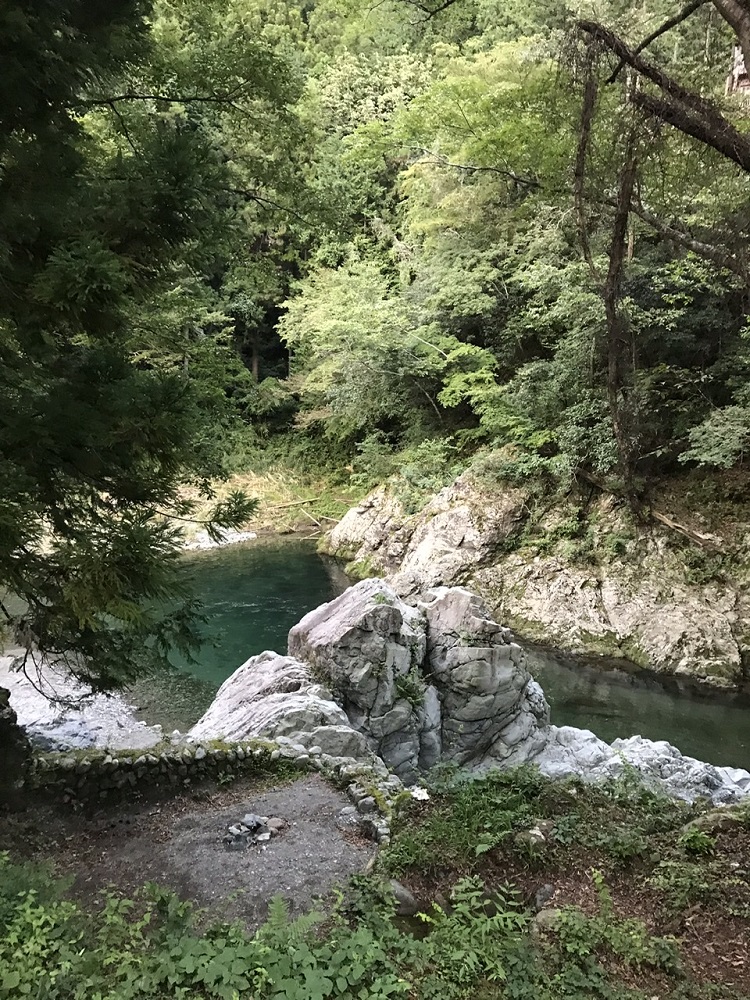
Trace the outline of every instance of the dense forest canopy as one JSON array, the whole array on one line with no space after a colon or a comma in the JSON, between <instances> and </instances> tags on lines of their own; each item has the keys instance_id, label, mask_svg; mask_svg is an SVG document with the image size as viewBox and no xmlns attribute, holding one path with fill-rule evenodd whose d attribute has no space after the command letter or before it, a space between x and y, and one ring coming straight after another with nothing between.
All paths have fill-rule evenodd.
<instances>
[{"instance_id":1,"label":"dense forest canopy","mask_svg":"<svg viewBox=\"0 0 750 1000\"><path fill-rule=\"evenodd\" d=\"M105 688L129 680L175 643L192 645L195 608L176 588L178 532L164 514L188 518L216 479L245 467L284 460L370 485L394 471L438 484L482 451L493 450L496 474L512 481L535 478L551 490L587 475L641 504L652 478L695 464L728 469L741 462L750 437L750 353L747 326L750 141L746 98L726 84L735 44L750 58L750 6L743 0L633 2L629 0L553 5L537 0L304 0L296 5L268 0L9 0L0 12L0 341L5 404L0 422L0 577L24 609L5 608L9 634L24 647L67 656L71 670ZM209 514L212 527L242 524L253 504L236 492Z\"/></svg>"}]
</instances>

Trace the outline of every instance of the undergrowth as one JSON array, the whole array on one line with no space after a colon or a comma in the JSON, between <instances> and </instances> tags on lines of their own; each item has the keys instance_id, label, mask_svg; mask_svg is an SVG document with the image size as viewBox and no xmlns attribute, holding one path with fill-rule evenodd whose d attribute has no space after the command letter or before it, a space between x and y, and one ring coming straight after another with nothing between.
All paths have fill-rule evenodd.
<instances>
[{"instance_id":1,"label":"undergrowth","mask_svg":"<svg viewBox=\"0 0 750 1000\"><path fill-rule=\"evenodd\" d=\"M709 806L678 803L645 790L632 773L603 787L550 781L526 767L473 780L459 780L447 770L432 784L429 802L411 801L398 810L393 839L374 872L351 879L329 907L292 920L281 897L270 902L268 921L254 934L239 924L207 924L207 916L158 886L148 884L132 901L110 894L95 914L68 898L66 884L55 880L46 866L17 864L0 854L0 1000L28 997L47 1000L262 1000L266 998L368 1000L403 997L413 1000L637 1000L748 1000L732 979L700 974L686 962L678 929L683 915L708 914L737 922L750 920L750 889L745 868L721 846L742 854L750 837L750 813L738 809L718 822ZM528 886L570 877L573 870L581 898L554 899L540 924ZM389 878L395 873L421 895L424 911L412 918L397 918ZM528 835L534 828L544 834L530 842ZM639 902L633 911L628 892Z\"/></svg>"}]
</instances>

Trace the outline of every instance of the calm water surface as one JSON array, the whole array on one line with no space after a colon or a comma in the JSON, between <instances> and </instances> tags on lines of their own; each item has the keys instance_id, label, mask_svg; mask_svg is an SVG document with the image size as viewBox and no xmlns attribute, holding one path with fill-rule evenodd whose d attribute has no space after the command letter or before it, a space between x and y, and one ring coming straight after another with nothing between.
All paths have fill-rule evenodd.
<instances>
[{"instance_id":1,"label":"calm water surface","mask_svg":"<svg viewBox=\"0 0 750 1000\"><path fill-rule=\"evenodd\" d=\"M616 738L640 735L653 740L667 740L687 755L716 764L750 768L750 706L718 696L705 698L664 690L656 681L647 681L634 675L592 668L572 658L558 658L552 653L528 649L527 665L544 690L551 707L551 721L558 725L570 725L591 730L608 742Z\"/></svg>"},{"instance_id":2,"label":"calm water surface","mask_svg":"<svg viewBox=\"0 0 750 1000\"><path fill-rule=\"evenodd\" d=\"M193 663L173 653L174 674L146 679L133 686L131 698L147 721L160 723L166 731L188 728L204 713L220 684L251 656L269 649L286 654L288 630L307 612L340 594L350 582L334 562L317 554L315 540L275 536L192 554L185 557L185 574L203 605L207 620L204 630L206 641Z\"/></svg>"},{"instance_id":3,"label":"calm water surface","mask_svg":"<svg viewBox=\"0 0 750 1000\"><path fill-rule=\"evenodd\" d=\"M185 558L185 569L207 612L206 642L194 664L174 658L175 673L139 683L132 695L147 721L161 723L167 731L189 728L206 709L220 684L249 657L269 648L285 654L288 631L306 612L340 594L349 582L334 562L316 554L314 541L275 537L195 554ZM687 754L715 763L750 768L750 707L675 694L630 675L593 670L577 662L534 650L529 652L528 666L540 682L551 705L552 723L590 729L606 741L638 734L651 739L666 739Z\"/></svg>"}]
</instances>

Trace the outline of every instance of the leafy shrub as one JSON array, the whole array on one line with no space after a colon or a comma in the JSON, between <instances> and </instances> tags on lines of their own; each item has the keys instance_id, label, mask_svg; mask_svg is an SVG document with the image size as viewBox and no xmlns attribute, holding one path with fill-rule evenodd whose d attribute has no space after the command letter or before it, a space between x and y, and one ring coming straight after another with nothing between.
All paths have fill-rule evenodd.
<instances>
[{"instance_id":1,"label":"leafy shrub","mask_svg":"<svg viewBox=\"0 0 750 1000\"><path fill-rule=\"evenodd\" d=\"M724 858L697 861L671 858L660 861L648 881L648 885L661 891L668 909L676 913L695 903L703 901L717 903L720 907L737 916L750 917L750 886L728 859Z\"/></svg>"},{"instance_id":2,"label":"leafy shrub","mask_svg":"<svg viewBox=\"0 0 750 1000\"><path fill-rule=\"evenodd\" d=\"M708 833L697 827L691 826L681 834L678 840L678 846L692 854L703 854L710 853L716 845L716 839Z\"/></svg>"},{"instance_id":3,"label":"leafy shrub","mask_svg":"<svg viewBox=\"0 0 750 1000\"><path fill-rule=\"evenodd\" d=\"M584 958L607 949L629 964L647 965L672 971L677 969L677 947L674 938L652 936L643 922L634 918L619 919L615 913L610 892L605 883L602 873L595 870L592 875L599 903L599 911L593 916L589 916L576 909L567 909L561 914L559 926L560 947L569 955Z\"/></svg>"},{"instance_id":4,"label":"leafy shrub","mask_svg":"<svg viewBox=\"0 0 750 1000\"><path fill-rule=\"evenodd\" d=\"M480 879L464 879L455 886L448 912L436 906L424 918L430 935L417 937L400 929L393 920L393 898L386 888L362 876L354 881L348 902L340 892L337 906L326 916L315 911L290 922L287 905L279 896L270 902L268 922L252 937L238 924L216 924L199 933L193 906L154 885L148 885L135 901L108 895L101 911L93 917L73 902L57 898L59 886L47 877L47 894L36 888L40 873L32 867L14 866L2 855L0 887L4 924L0 947L0 998L36 997L51 1000L190 1000L237 1000L241 997L316 1000L327 998L382 1000L407 995L432 1000L458 1000L474 996L481 983L502 981L506 977L505 955L516 951L528 920L511 888L488 896Z\"/></svg>"},{"instance_id":5,"label":"leafy shrub","mask_svg":"<svg viewBox=\"0 0 750 1000\"><path fill-rule=\"evenodd\" d=\"M721 409L715 409L704 421L689 432L690 447L679 457L679 461L684 462L694 461L701 465L709 465L726 469L743 460L744 455L750 443L750 410L745 406L732 405Z\"/></svg>"},{"instance_id":6,"label":"leafy shrub","mask_svg":"<svg viewBox=\"0 0 750 1000\"><path fill-rule=\"evenodd\" d=\"M457 457L456 448L451 439L435 438L426 441L401 453L396 476L393 481L393 491L407 513L415 513L438 491L448 485L462 472L465 466Z\"/></svg>"}]
</instances>

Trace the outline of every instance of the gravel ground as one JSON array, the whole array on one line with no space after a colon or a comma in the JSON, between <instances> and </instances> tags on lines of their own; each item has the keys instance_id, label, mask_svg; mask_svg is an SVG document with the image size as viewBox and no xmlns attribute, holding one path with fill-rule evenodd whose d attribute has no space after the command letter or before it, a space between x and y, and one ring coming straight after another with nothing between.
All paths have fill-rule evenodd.
<instances>
[{"instance_id":1,"label":"gravel ground","mask_svg":"<svg viewBox=\"0 0 750 1000\"><path fill-rule=\"evenodd\" d=\"M13 669L14 655L0 656L0 685L11 691L10 705L17 713L19 724L25 727L29 738L43 750L75 748L108 747L115 749L146 749L158 744L163 737L161 727L148 725L137 719L135 710L120 694L104 695L91 695L90 690L74 681L64 670L48 666L38 671L30 667L30 677Z\"/></svg>"},{"instance_id":2,"label":"gravel ground","mask_svg":"<svg viewBox=\"0 0 750 1000\"><path fill-rule=\"evenodd\" d=\"M264 920L269 900L277 893L285 897L294 916L310 908L313 898L325 895L352 874L363 870L376 851L374 844L338 830L335 819L348 800L315 774L288 783L261 787L252 778L212 792L202 791L168 800L111 807L91 818L39 808L0 824L0 850L25 845L24 853L53 858L61 874L74 875L73 893L93 904L102 890L112 886L130 896L148 880L166 886L219 919L240 919L252 928ZM228 824L239 822L247 812L283 818L288 824L281 834L262 845L251 845L244 851L227 851L221 841Z\"/></svg>"},{"instance_id":3,"label":"gravel ground","mask_svg":"<svg viewBox=\"0 0 750 1000\"><path fill-rule=\"evenodd\" d=\"M335 824L336 816L349 801L316 776L310 776L289 785L246 797L242 802L207 815L202 810L186 814L175 825L171 839L165 844L164 854L168 869L175 873L187 895L210 907L229 905L233 915L254 926L266 917L268 900L278 893L285 898L293 915L309 909L314 897L325 895L333 886L364 867L374 852L374 845L344 837ZM226 851L221 842L226 826L241 819L246 812L285 819L288 825L279 836L262 845L250 845L246 851Z\"/></svg>"}]
</instances>

